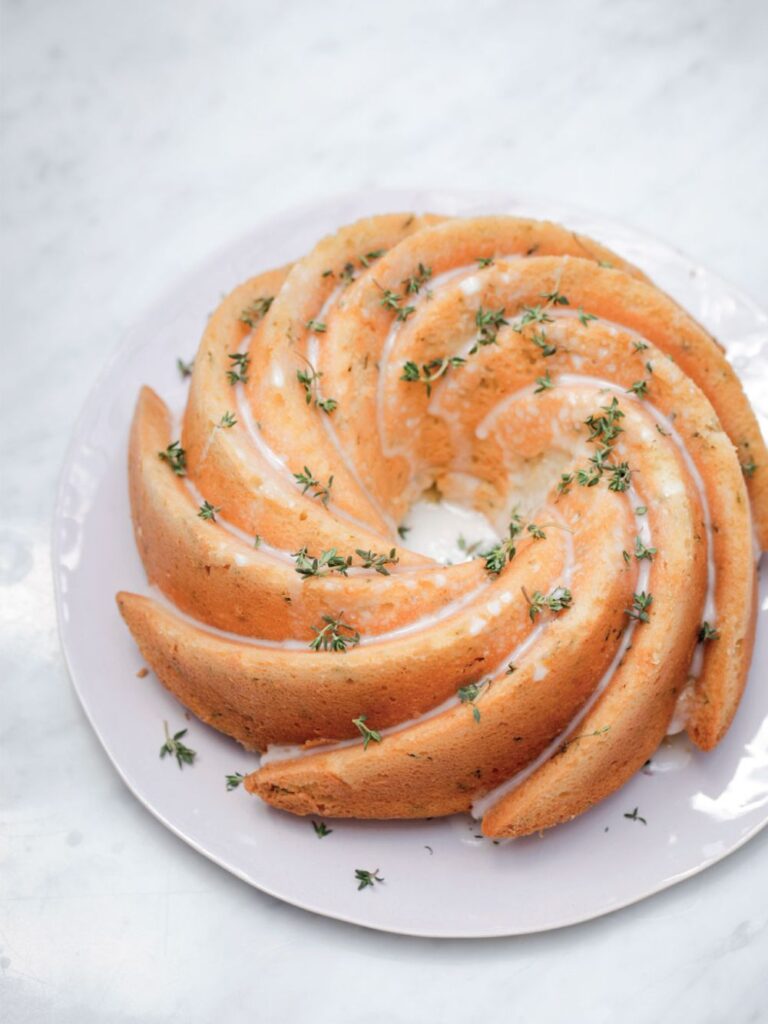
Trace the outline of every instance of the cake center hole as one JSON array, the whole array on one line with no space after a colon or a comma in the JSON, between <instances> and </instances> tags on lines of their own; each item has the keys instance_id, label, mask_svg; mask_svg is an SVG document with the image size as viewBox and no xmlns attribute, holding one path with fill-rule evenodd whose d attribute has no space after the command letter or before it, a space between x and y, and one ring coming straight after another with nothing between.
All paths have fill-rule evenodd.
<instances>
[{"instance_id":1,"label":"cake center hole","mask_svg":"<svg viewBox=\"0 0 768 1024\"><path fill-rule=\"evenodd\" d=\"M410 528L404 541L408 548L444 564L455 564L467 561L492 547L500 538L487 517L477 510L435 497L430 492L413 504L406 519L406 525Z\"/></svg>"}]
</instances>

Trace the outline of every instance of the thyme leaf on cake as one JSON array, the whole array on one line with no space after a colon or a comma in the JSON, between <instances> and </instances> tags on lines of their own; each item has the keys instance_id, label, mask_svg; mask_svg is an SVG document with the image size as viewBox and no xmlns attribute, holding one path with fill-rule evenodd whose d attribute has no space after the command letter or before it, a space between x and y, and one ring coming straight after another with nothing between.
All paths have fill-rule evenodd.
<instances>
[{"instance_id":1,"label":"thyme leaf on cake","mask_svg":"<svg viewBox=\"0 0 768 1024\"><path fill-rule=\"evenodd\" d=\"M546 308L540 305L534 306L523 306L520 318L512 325L515 332L522 333L524 328L530 324L545 324L554 322L554 318L546 312Z\"/></svg>"},{"instance_id":2,"label":"thyme leaf on cake","mask_svg":"<svg viewBox=\"0 0 768 1024\"><path fill-rule=\"evenodd\" d=\"M741 463L742 472L746 478L751 479L754 475L758 467L751 455L750 458L745 462Z\"/></svg>"},{"instance_id":3,"label":"thyme leaf on cake","mask_svg":"<svg viewBox=\"0 0 768 1024\"><path fill-rule=\"evenodd\" d=\"M466 360L462 357L455 356L432 360L421 367L411 360L404 363L400 380L408 382L418 382L425 384L427 397L431 395L432 385L443 376L452 368L457 368L465 364Z\"/></svg>"},{"instance_id":4,"label":"thyme leaf on cake","mask_svg":"<svg viewBox=\"0 0 768 1024\"><path fill-rule=\"evenodd\" d=\"M219 428L227 429L232 428L238 422L234 414L228 411L226 411L222 416L218 424Z\"/></svg>"},{"instance_id":5,"label":"thyme leaf on cake","mask_svg":"<svg viewBox=\"0 0 768 1024\"><path fill-rule=\"evenodd\" d=\"M307 321L305 326L308 331L319 334L327 332L327 325L323 322L313 319Z\"/></svg>"},{"instance_id":6,"label":"thyme leaf on cake","mask_svg":"<svg viewBox=\"0 0 768 1024\"><path fill-rule=\"evenodd\" d=\"M473 345L469 350L469 354L475 354L480 347L486 347L493 344L498 344L498 333L501 327L507 325L508 321L505 317L505 308L494 309L484 309L482 304L475 313L475 325L478 329L478 335Z\"/></svg>"},{"instance_id":7,"label":"thyme leaf on cake","mask_svg":"<svg viewBox=\"0 0 768 1024\"><path fill-rule=\"evenodd\" d=\"M627 390L626 388L627 393L632 393L639 398L642 398L646 396L648 392L648 383L646 379L642 379L633 382Z\"/></svg>"},{"instance_id":8,"label":"thyme leaf on cake","mask_svg":"<svg viewBox=\"0 0 768 1024\"><path fill-rule=\"evenodd\" d=\"M367 569L373 568L376 572L382 575L390 575L387 565L394 565L398 563L399 559L395 548L391 548L388 555L360 549L356 549L356 553L361 560L361 567Z\"/></svg>"},{"instance_id":9,"label":"thyme leaf on cake","mask_svg":"<svg viewBox=\"0 0 768 1024\"><path fill-rule=\"evenodd\" d=\"M705 621L701 624L698 634L698 640L701 642L709 642L718 639L720 634L717 628L712 626L709 622Z\"/></svg>"},{"instance_id":10,"label":"thyme leaf on cake","mask_svg":"<svg viewBox=\"0 0 768 1024\"><path fill-rule=\"evenodd\" d=\"M216 522L216 515L221 511L221 507L212 505L209 501L204 500L198 511L197 515L205 521Z\"/></svg>"},{"instance_id":11,"label":"thyme leaf on cake","mask_svg":"<svg viewBox=\"0 0 768 1024\"><path fill-rule=\"evenodd\" d=\"M529 597L524 587L522 591L529 607L529 614L531 621L535 621L537 615L546 609L554 613L558 613L572 606L572 592L567 588L558 585L547 595L537 590Z\"/></svg>"},{"instance_id":12,"label":"thyme leaf on cake","mask_svg":"<svg viewBox=\"0 0 768 1024\"><path fill-rule=\"evenodd\" d=\"M340 612L338 618L324 614L321 619L326 624L322 627L311 627L317 635L309 645L310 649L317 651L321 650L344 653L351 646L356 646L360 641L360 633L342 620L343 612Z\"/></svg>"},{"instance_id":13,"label":"thyme leaf on cake","mask_svg":"<svg viewBox=\"0 0 768 1024\"><path fill-rule=\"evenodd\" d=\"M583 326L587 327L589 323L598 319L596 315L586 312L580 307L579 307L577 315L579 320Z\"/></svg>"},{"instance_id":14,"label":"thyme leaf on cake","mask_svg":"<svg viewBox=\"0 0 768 1024\"><path fill-rule=\"evenodd\" d=\"M481 691L481 687L476 683L471 683L458 688L457 694L461 703L471 704L473 717L476 722L480 722L481 716L480 709L474 704Z\"/></svg>"},{"instance_id":15,"label":"thyme leaf on cake","mask_svg":"<svg viewBox=\"0 0 768 1024\"><path fill-rule=\"evenodd\" d=\"M234 385L238 383L246 383L248 379L247 375L250 362L250 356L246 353L237 352L228 354L228 358L232 361L232 367L227 372L227 378L230 384Z\"/></svg>"},{"instance_id":16,"label":"thyme leaf on cake","mask_svg":"<svg viewBox=\"0 0 768 1024\"><path fill-rule=\"evenodd\" d=\"M245 775L239 772L236 772L225 776L226 784L226 790L231 791L239 787L245 778Z\"/></svg>"},{"instance_id":17,"label":"thyme leaf on cake","mask_svg":"<svg viewBox=\"0 0 768 1024\"><path fill-rule=\"evenodd\" d=\"M174 441L163 451L158 451L158 457L169 465L175 475L182 477L186 475L186 452L181 446L180 441Z\"/></svg>"},{"instance_id":18,"label":"thyme leaf on cake","mask_svg":"<svg viewBox=\"0 0 768 1024\"><path fill-rule=\"evenodd\" d=\"M417 272L404 280L406 294L417 294L426 283L432 276L432 268L419 262Z\"/></svg>"},{"instance_id":19,"label":"thyme leaf on cake","mask_svg":"<svg viewBox=\"0 0 768 1024\"><path fill-rule=\"evenodd\" d=\"M305 393L305 403L310 406L313 401L318 408L329 414L337 408L338 404L336 400L332 398L318 399L319 381L323 374L315 369L309 361L305 359L307 369L297 369L296 376Z\"/></svg>"},{"instance_id":20,"label":"thyme leaf on cake","mask_svg":"<svg viewBox=\"0 0 768 1024\"><path fill-rule=\"evenodd\" d=\"M337 549L333 548L324 551L317 557L309 555L307 547L303 547L290 556L296 561L295 571L305 579L312 577L323 577L335 572L347 577L348 570L352 563L352 557L348 556L345 558L337 553Z\"/></svg>"},{"instance_id":21,"label":"thyme leaf on cake","mask_svg":"<svg viewBox=\"0 0 768 1024\"><path fill-rule=\"evenodd\" d=\"M545 331L543 329L540 331L535 331L530 334L530 340L541 350L543 357L549 357L557 353L557 347L548 341Z\"/></svg>"},{"instance_id":22,"label":"thyme leaf on cake","mask_svg":"<svg viewBox=\"0 0 768 1024\"><path fill-rule=\"evenodd\" d=\"M329 501L334 478L332 474L329 478L326 485L322 485L319 479L317 479L309 468L305 465L302 472L292 474L298 485L302 487L302 494L306 494L311 491L310 497L320 500L323 505L327 507Z\"/></svg>"},{"instance_id":23,"label":"thyme leaf on cake","mask_svg":"<svg viewBox=\"0 0 768 1024\"><path fill-rule=\"evenodd\" d=\"M382 739L380 732L374 729L370 728L366 725L367 715L361 715L357 718L352 720L363 739L363 749L367 750L369 743L372 742L380 743Z\"/></svg>"},{"instance_id":24,"label":"thyme leaf on cake","mask_svg":"<svg viewBox=\"0 0 768 1024\"><path fill-rule=\"evenodd\" d=\"M385 249L379 249L367 253L359 258L362 267L368 268L372 262L382 257L386 251Z\"/></svg>"},{"instance_id":25,"label":"thyme leaf on cake","mask_svg":"<svg viewBox=\"0 0 768 1024\"><path fill-rule=\"evenodd\" d=\"M274 296L261 296L253 301L240 315L240 320L244 323L252 328L264 317L271 307L274 300Z\"/></svg>"},{"instance_id":26,"label":"thyme leaf on cake","mask_svg":"<svg viewBox=\"0 0 768 1024\"><path fill-rule=\"evenodd\" d=\"M546 303L550 305L569 305L569 301L567 297L556 289L554 291L547 293L541 293L540 297L546 300Z\"/></svg>"},{"instance_id":27,"label":"thyme leaf on cake","mask_svg":"<svg viewBox=\"0 0 768 1024\"><path fill-rule=\"evenodd\" d=\"M627 615L631 618L644 623L649 622L649 610L653 602L653 597L651 593L640 592L633 595L632 609L625 609Z\"/></svg>"},{"instance_id":28,"label":"thyme leaf on cake","mask_svg":"<svg viewBox=\"0 0 768 1024\"><path fill-rule=\"evenodd\" d=\"M396 313L396 321L406 321L411 314L415 312L415 306L402 304L404 300L401 296L389 289L383 289L379 286L382 292L382 296L380 300L380 305Z\"/></svg>"},{"instance_id":29,"label":"thyme leaf on cake","mask_svg":"<svg viewBox=\"0 0 768 1024\"><path fill-rule=\"evenodd\" d=\"M652 561L657 552L656 547L649 547L644 544L640 537L636 537L634 555L639 560L645 559Z\"/></svg>"},{"instance_id":30,"label":"thyme leaf on cake","mask_svg":"<svg viewBox=\"0 0 768 1024\"><path fill-rule=\"evenodd\" d=\"M179 768L182 769L185 764L192 765L197 755L196 751L192 750L183 743L182 739L188 732L187 727L170 736L167 720L163 722L165 741L161 747L159 756L163 760L166 756L175 757Z\"/></svg>"}]
</instances>

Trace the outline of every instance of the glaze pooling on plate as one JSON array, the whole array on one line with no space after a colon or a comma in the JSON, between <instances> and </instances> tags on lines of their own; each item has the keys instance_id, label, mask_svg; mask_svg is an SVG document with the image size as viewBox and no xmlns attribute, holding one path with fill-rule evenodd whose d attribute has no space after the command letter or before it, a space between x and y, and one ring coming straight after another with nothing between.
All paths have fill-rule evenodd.
<instances>
[{"instance_id":1,"label":"glaze pooling on plate","mask_svg":"<svg viewBox=\"0 0 768 1024\"><path fill-rule=\"evenodd\" d=\"M130 591L118 594L119 609L146 659L165 686L204 721L271 758L245 780L245 789L284 811L357 818L432 818L473 809L490 838L530 834L574 818L626 782L656 751L676 711L687 710L686 730L701 750L712 750L730 726L747 677L755 622L751 503L759 537L768 535L768 455L741 386L714 340L637 269L597 242L551 222L500 216L461 219L400 213L362 219L321 240L305 259L248 280L225 298L210 319L197 352L180 442L171 433L171 412L149 387L140 394L131 432L128 474L137 543L149 578L185 615ZM491 520L502 539L467 563L436 565L409 548L398 527L415 502L432 493Z\"/></svg>"},{"instance_id":2,"label":"glaze pooling on plate","mask_svg":"<svg viewBox=\"0 0 768 1024\"><path fill-rule=\"evenodd\" d=\"M175 367L177 357L190 358L190 339L198 336L216 295L254 270L254 253L262 266L295 258L323 233L372 210L439 209L463 216L495 211L557 218L605 242L635 263L717 334L735 363L764 426L766 422L768 317L737 291L663 245L622 227L564 207L492 197L400 193L347 198L283 217L221 253L169 293L139 325L90 398L77 429L63 473L54 536L54 565L63 645L77 691L102 742L131 789L156 816L199 851L264 891L319 913L390 931L429 936L487 936L531 932L584 920L632 902L703 869L747 841L768 819L768 704L760 667L768 662L765 628L768 595L761 577L757 643L750 681L729 734L712 754L699 755L684 735L663 743L649 766L591 812L545 836L498 846L476 837L478 827L463 815L430 822L375 823L335 822L333 835L319 843L308 821L270 811L241 792L224 793L225 774L253 769L259 760L200 723L186 722L178 705L161 687L135 677L142 663L109 599L119 585L141 592L146 582L131 539L122 454L135 394L143 382L151 380L173 408L180 408L186 394ZM181 772L156 757L165 718L175 727L189 726L188 743L199 752L194 767ZM387 885L358 894L353 870L379 865ZM637 806L648 825L623 817ZM472 877L472 886L456 886L456 877Z\"/></svg>"}]
</instances>

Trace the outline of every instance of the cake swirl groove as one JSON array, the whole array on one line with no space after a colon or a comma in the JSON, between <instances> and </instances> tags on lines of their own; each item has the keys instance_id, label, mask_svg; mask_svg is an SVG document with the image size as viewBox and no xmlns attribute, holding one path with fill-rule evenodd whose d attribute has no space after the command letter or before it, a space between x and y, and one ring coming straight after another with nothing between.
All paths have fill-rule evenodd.
<instances>
[{"instance_id":1,"label":"cake swirl groove","mask_svg":"<svg viewBox=\"0 0 768 1024\"><path fill-rule=\"evenodd\" d=\"M751 656L755 617L754 531L762 548L768 540L768 458L754 416L718 344L683 310L616 254L557 225L508 217L457 219L399 214L366 219L339 231L294 265L259 275L234 290L213 314L200 342L178 444L171 413L151 388L142 389L131 431L128 478L137 544L149 578L162 598L119 593L119 607L143 654L165 686L199 717L253 749L271 751L245 787L285 811L353 817L428 817L476 809L488 836L523 835L574 817L625 782L657 748L684 692L687 733L705 751L720 742L738 706ZM491 520L501 538L494 548L460 564L442 565L410 549L398 530L414 501L427 491L476 508Z\"/></svg>"}]
</instances>

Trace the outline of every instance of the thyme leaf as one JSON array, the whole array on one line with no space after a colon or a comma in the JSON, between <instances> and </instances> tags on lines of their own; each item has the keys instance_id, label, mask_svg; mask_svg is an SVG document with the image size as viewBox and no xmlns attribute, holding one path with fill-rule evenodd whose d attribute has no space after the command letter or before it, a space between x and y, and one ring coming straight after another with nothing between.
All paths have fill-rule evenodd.
<instances>
[{"instance_id":1,"label":"thyme leaf","mask_svg":"<svg viewBox=\"0 0 768 1024\"><path fill-rule=\"evenodd\" d=\"M361 714L358 718L353 719L353 723L358 729L363 739L363 749L367 751L368 743L373 742L380 743L382 739L381 735L377 730L369 728L366 724L367 716Z\"/></svg>"},{"instance_id":2,"label":"thyme leaf","mask_svg":"<svg viewBox=\"0 0 768 1024\"><path fill-rule=\"evenodd\" d=\"M161 746L159 755L162 760L167 756L175 757L180 770L186 764L192 765L197 755L195 751L189 748L181 741L188 731L186 728L177 732L172 736L169 734L168 723L164 720L165 743Z\"/></svg>"}]
</instances>

